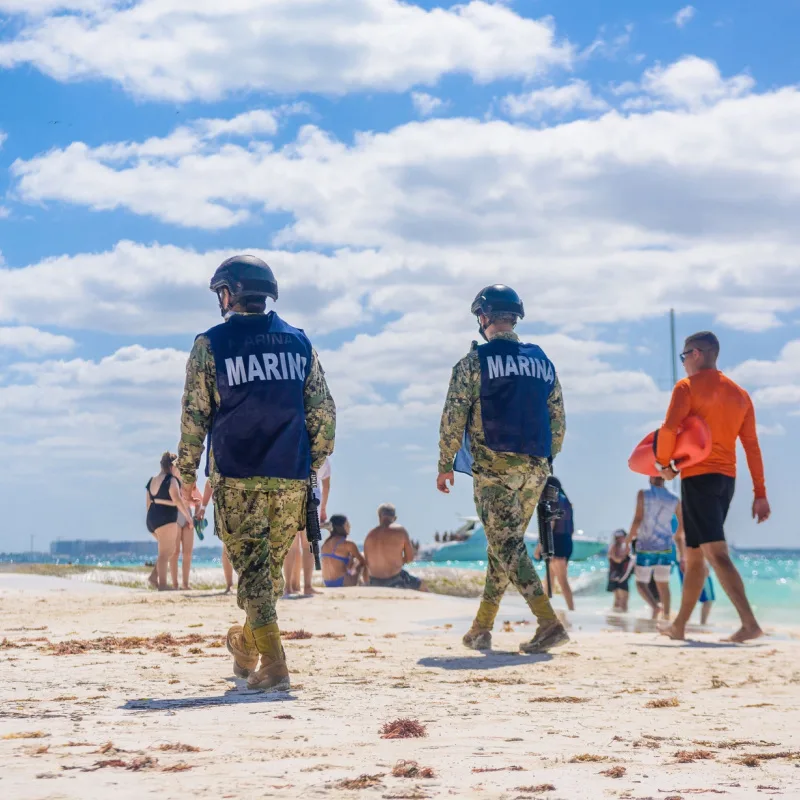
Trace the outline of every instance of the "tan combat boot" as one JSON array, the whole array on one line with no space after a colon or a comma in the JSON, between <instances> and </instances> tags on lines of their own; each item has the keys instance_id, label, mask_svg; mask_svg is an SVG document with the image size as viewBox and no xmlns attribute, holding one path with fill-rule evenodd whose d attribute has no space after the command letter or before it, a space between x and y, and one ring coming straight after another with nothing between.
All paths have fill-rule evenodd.
<instances>
[{"instance_id":1,"label":"tan combat boot","mask_svg":"<svg viewBox=\"0 0 800 800\"><path fill-rule=\"evenodd\" d=\"M527 654L545 653L554 648L564 644L570 640L566 630L563 625L558 619L540 622L534 636L530 641L524 642L520 645L520 650Z\"/></svg>"},{"instance_id":2,"label":"tan combat boot","mask_svg":"<svg viewBox=\"0 0 800 800\"><path fill-rule=\"evenodd\" d=\"M290 687L289 673L285 658L285 654L281 644L279 628L276 622L271 624L254 629L253 633L261 660L259 668L251 672L247 681L248 688L269 691L289 691Z\"/></svg>"},{"instance_id":3,"label":"tan combat boot","mask_svg":"<svg viewBox=\"0 0 800 800\"><path fill-rule=\"evenodd\" d=\"M475 650L487 650L491 649L491 632L497 614L499 609L498 605L491 604L484 600L482 600L475 618L470 629L463 637L462 642L467 648Z\"/></svg>"},{"instance_id":4,"label":"tan combat boot","mask_svg":"<svg viewBox=\"0 0 800 800\"><path fill-rule=\"evenodd\" d=\"M462 642L467 648L475 650L490 650L492 637L489 630L478 628L474 622L472 626L462 639Z\"/></svg>"},{"instance_id":5,"label":"tan combat boot","mask_svg":"<svg viewBox=\"0 0 800 800\"><path fill-rule=\"evenodd\" d=\"M240 678L247 678L258 665L259 655L250 625L246 622L245 626L235 625L228 630L226 645L228 650L234 658L233 670L235 675Z\"/></svg>"}]
</instances>

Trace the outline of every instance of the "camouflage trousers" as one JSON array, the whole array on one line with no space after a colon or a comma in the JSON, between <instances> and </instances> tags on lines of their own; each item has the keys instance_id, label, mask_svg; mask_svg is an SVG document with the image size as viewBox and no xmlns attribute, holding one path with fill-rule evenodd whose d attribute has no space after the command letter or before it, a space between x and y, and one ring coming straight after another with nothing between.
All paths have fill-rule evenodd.
<instances>
[{"instance_id":1,"label":"camouflage trousers","mask_svg":"<svg viewBox=\"0 0 800 800\"><path fill-rule=\"evenodd\" d=\"M543 604L544 589L526 548L524 534L534 513L549 472L546 464L540 468L522 473L513 473L496 477L474 475L474 493L477 512L484 526L488 544L488 563L483 598L482 602L494 607L498 606L510 582L514 585L538 617Z\"/></svg>"},{"instance_id":2,"label":"camouflage trousers","mask_svg":"<svg viewBox=\"0 0 800 800\"><path fill-rule=\"evenodd\" d=\"M214 502L216 533L221 539L233 567L238 574L237 604L246 614L250 626L254 629L277 622L276 603L284 589L282 570L284 560L297 532L305 527L306 499L305 482L297 481L297 487L261 490L243 490L220 485L214 489Z\"/></svg>"}]
</instances>

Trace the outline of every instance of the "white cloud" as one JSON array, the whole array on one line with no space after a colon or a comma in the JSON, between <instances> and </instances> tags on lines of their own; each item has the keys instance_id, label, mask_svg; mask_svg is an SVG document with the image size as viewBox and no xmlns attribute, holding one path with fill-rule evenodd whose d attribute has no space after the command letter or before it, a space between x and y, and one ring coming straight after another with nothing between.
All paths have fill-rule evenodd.
<instances>
[{"instance_id":1,"label":"white cloud","mask_svg":"<svg viewBox=\"0 0 800 800\"><path fill-rule=\"evenodd\" d=\"M55 12L74 11L94 12L115 6L116 0L0 0L0 12L11 14L23 14L32 17L40 16Z\"/></svg>"},{"instance_id":2,"label":"white cloud","mask_svg":"<svg viewBox=\"0 0 800 800\"><path fill-rule=\"evenodd\" d=\"M413 105L416 111L420 116L425 117L431 116L437 111L443 108L447 105L442 99L423 92L412 92L411 97Z\"/></svg>"},{"instance_id":3,"label":"white cloud","mask_svg":"<svg viewBox=\"0 0 800 800\"><path fill-rule=\"evenodd\" d=\"M687 5L679 10L672 19L674 23L678 28L682 28L690 22L694 17L696 13L696 9L692 5Z\"/></svg>"},{"instance_id":4,"label":"white cloud","mask_svg":"<svg viewBox=\"0 0 800 800\"><path fill-rule=\"evenodd\" d=\"M20 352L27 355L31 355L67 352L74 348L75 342L67 336L53 334L27 326L17 327L0 327L0 351L9 350Z\"/></svg>"},{"instance_id":5,"label":"white cloud","mask_svg":"<svg viewBox=\"0 0 800 800\"><path fill-rule=\"evenodd\" d=\"M666 67L658 66L646 71L641 82L641 88L645 95L626 101L624 107L628 109L638 109L664 106L697 110L710 106L723 100L742 97L750 93L756 83L751 76L744 74L737 75L730 78L723 78L717 66L714 62L694 56L687 56Z\"/></svg>"},{"instance_id":6,"label":"white cloud","mask_svg":"<svg viewBox=\"0 0 800 800\"><path fill-rule=\"evenodd\" d=\"M784 345L777 359L773 361L753 359L743 362L728 372L731 378L748 387L758 387L753 394L754 402L766 406L800 405L800 340L793 340Z\"/></svg>"},{"instance_id":7,"label":"white cloud","mask_svg":"<svg viewBox=\"0 0 800 800\"><path fill-rule=\"evenodd\" d=\"M532 78L554 67L569 66L573 59L573 46L558 41L549 20L538 21L522 17L503 5L475 0L458 6L428 10L396 0L352 0L346 3L323 0L239 0L223 3L191 3L186 0L137 0L107 4L105 10L95 12L94 3L37 1L40 10L71 8L74 13L57 13L40 20L30 20L16 38L0 43L0 66L32 65L58 80L106 78L141 96L167 100L216 99L231 91L320 92L337 93L373 89L401 92L419 84L432 85L446 73L463 72L484 83L503 77ZM22 3L13 0L14 10L22 12Z\"/></svg>"},{"instance_id":8,"label":"white cloud","mask_svg":"<svg viewBox=\"0 0 800 800\"><path fill-rule=\"evenodd\" d=\"M3 145L7 138L7 134L4 131L0 130L0 147L1 149Z\"/></svg>"},{"instance_id":9,"label":"white cloud","mask_svg":"<svg viewBox=\"0 0 800 800\"><path fill-rule=\"evenodd\" d=\"M780 422L773 425L759 424L758 422L757 427L757 433L761 436L782 436L786 435L786 429Z\"/></svg>"},{"instance_id":10,"label":"white cloud","mask_svg":"<svg viewBox=\"0 0 800 800\"><path fill-rule=\"evenodd\" d=\"M503 98L502 109L514 118L525 117L540 119L551 111L562 115L574 110L589 111L605 111L610 107L603 99L595 96L587 82L582 80L575 80L568 84L558 87L553 86L523 94L510 94Z\"/></svg>"},{"instance_id":11,"label":"white cloud","mask_svg":"<svg viewBox=\"0 0 800 800\"><path fill-rule=\"evenodd\" d=\"M11 213L11 209L6 206L4 206L0 205L0 219L4 219L9 217Z\"/></svg>"}]
</instances>

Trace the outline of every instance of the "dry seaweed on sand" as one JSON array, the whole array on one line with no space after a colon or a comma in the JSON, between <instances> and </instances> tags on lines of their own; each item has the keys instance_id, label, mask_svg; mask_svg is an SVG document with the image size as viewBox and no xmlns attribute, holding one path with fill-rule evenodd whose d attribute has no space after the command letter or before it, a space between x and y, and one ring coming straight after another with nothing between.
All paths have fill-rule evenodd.
<instances>
[{"instance_id":1,"label":"dry seaweed on sand","mask_svg":"<svg viewBox=\"0 0 800 800\"><path fill-rule=\"evenodd\" d=\"M800 761L800 751L781 751L776 753L752 753L743 755L733 759L734 763L750 767L755 767L760 766L761 761L770 760L778 760Z\"/></svg>"},{"instance_id":2,"label":"dry seaweed on sand","mask_svg":"<svg viewBox=\"0 0 800 800\"><path fill-rule=\"evenodd\" d=\"M313 634L303 629L298 629L300 630L281 632L281 638L285 640L304 640L313 638Z\"/></svg>"},{"instance_id":3,"label":"dry seaweed on sand","mask_svg":"<svg viewBox=\"0 0 800 800\"><path fill-rule=\"evenodd\" d=\"M420 767L417 761L413 761L399 760L392 770L392 776L400 778L436 778L435 771L430 767Z\"/></svg>"},{"instance_id":4,"label":"dry seaweed on sand","mask_svg":"<svg viewBox=\"0 0 800 800\"><path fill-rule=\"evenodd\" d=\"M201 748L183 743L167 743L159 745L156 749L163 752L178 752L182 753L191 752L200 752Z\"/></svg>"},{"instance_id":5,"label":"dry seaweed on sand","mask_svg":"<svg viewBox=\"0 0 800 800\"><path fill-rule=\"evenodd\" d=\"M617 765L606 770L601 771L599 774L612 778L622 778L626 773L626 768L619 765Z\"/></svg>"},{"instance_id":6,"label":"dry seaweed on sand","mask_svg":"<svg viewBox=\"0 0 800 800\"><path fill-rule=\"evenodd\" d=\"M367 774L363 774L356 778L350 779L343 779L337 782L336 786L339 788L353 790L364 789L380 785L384 776L383 773L371 775Z\"/></svg>"},{"instance_id":7,"label":"dry seaweed on sand","mask_svg":"<svg viewBox=\"0 0 800 800\"><path fill-rule=\"evenodd\" d=\"M562 703L573 704L589 702L588 698L582 698L571 696L541 696L529 699L529 702L534 703Z\"/></svg>"},{"instance_id":8,"label":"dry seaweed on sand","mask_svg":"<svg viewBox=\"0 0 800 800\"><path fill-rule=\"evenodd\" d=\"M495 768L487 767L478 768L478 767L472 769L472 773L485 773L507 771L517 772L518 771L523 771L523 767L516 765L505 767L499 767Z\"/></svg>"},{"instance_id":9,"label":"dry seaweed on sand","mask_svg":"<svg viewBox=\"0 0 800 800\"><path fill-rule=\"evenodd\" d=\"M176 764L162 768L162 772L181 772L191 770L194 766L184 762L178 762Z\"/></svg>"},{"instance_id":10,"label":"dry seaweed on sand","mask_svg":"<svg viewBox=\"0 0 800 800\"><path fill-rule=\"evenodd\" d=\"M405 718L401 718L390 722L388 722L383 725L380 732L383 739L418 738L422 738L427 736L426 726L422 724L417 720L413 720Z\"/></svg>"},{"instance_id":11,"label":"dry seaweed on sand","mask_svg":"<svg viewBox=\"0 0 800 800\"><path fill-rule=\"evenodd\" d=\"M570 759L570 763L599 762L607 761L610 760L610 756L591 754L586 753L577 755Z\"/></svg>"},{"instance_id":12,"label":"dry seaweed on sand","mask_svg":"<svg viewBox=\"0 0 800 800\"><path fill-rule=\"evenodd\" d=\"M698 760L705 760L714 759L716 754L711 751L703 749L699 749L693 751L683 750L676 752L675 755L678 763L693 763Z\"/></svg>"},{"instance_id":13,"label":"dry seaweed on sand","mask_svg":"<svg viewBox=\"0 0 800 800\"><path fill-rule=\"evenodd\" d=\"M327 633L317 635L317 638L326 639L333 639L338 640L346 638L346 634L341 634L329 632Z\"/></svg>"},{"instance_id":14,"label":"dry seaweed on sand","mask_svg":"<svg viewBox=\"0 0 800 800\"><path fill-rule=\"evenodd\" d=\"M54 643L48 643L43 650L57 656L72 655L77 655L90 652L125 652L136 649L163 652L179 646L195 645L209 641L219 641L221 637L217 636L202 636L198 634L192 634L176 637L168 633L162 633L152 637L124 637L106 636L95 639L75 639Z\"/></svg>"},{"instance_id":15,"label":"dry seaweed on sand","mask_svg":"<svg viewBox=\"0 0 800 800\"><path fill-rule=\"evenodd\" d=\"M31 739L47 738L51 735L42 731L29 731L27 732L20 732L10 733L2 736L2 740Z\"/></svg>"},{"instance_id":16,"label":"dry seaweed on sand","mask_svg":"<svg viewBox=\"0 0 800 800\"><path fill-rule=\"evenodd\" d=\"M556 790L556 788L553 784L547 783L536 785L515 787L514 791L521 792L527 794L537 794Z\"/></svg>"},{"instance_id":17,"label":"dry seaweed on sand","mask_svg":"<svg viewBox=\"0 0 800 800\"><path fill-rule=\"evenodd\" d=\"M677 698L673 697L672 698L651 700L644 706L647 708L670 708L679 706L680 704Z\"/></svg>"}]
</instances>

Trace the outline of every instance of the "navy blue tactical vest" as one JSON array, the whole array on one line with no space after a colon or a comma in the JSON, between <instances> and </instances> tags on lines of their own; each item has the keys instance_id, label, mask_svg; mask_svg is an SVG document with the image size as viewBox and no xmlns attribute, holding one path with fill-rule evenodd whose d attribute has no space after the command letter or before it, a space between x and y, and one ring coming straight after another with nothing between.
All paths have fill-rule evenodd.
<instances>
[{"instance_id":1,"label":"navy blue tactical vest","mask_svg":"<svg viewBox=\"0 0 800 800\"><path fill-rule=\"evenodd\" d=\"M556 374L553 365L538 346L504 339L495 339L477 348L481 369L480 394L482 422L486 445L493 451L549 458L551 454L552 438L548 401L554 387ZM469 449L469 438L465 431L464 443L455 460L454 470L471 474L472 459Z\"/></svg>"},{"instance_id":2,"label":"navy blue tactical vest","mask_svg":"<svg viewBox=\"0 0 800 800\"><path fill-rule=\"evenodd\" d=\"M264 477L306 479L310 472L310 443L305 423L304 386L311 365L312 347L304 332L287 324L274 311L266 315L234 315L226 322L207 330L215 362L217 383L221 402L213 417L210 439L216 466L221 476L235 478Z\"/></svg>"}]
</instances>

